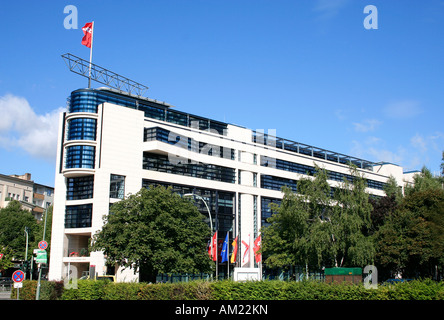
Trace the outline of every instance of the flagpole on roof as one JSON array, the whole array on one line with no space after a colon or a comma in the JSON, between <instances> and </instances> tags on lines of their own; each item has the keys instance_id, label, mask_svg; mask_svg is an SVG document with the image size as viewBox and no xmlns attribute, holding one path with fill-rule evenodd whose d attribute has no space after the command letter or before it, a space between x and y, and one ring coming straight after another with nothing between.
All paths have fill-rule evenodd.
<instances>
[{"instance_id":1,"label":"flagpole on roof","mask_svg":"<svg viewBox=\"0 0 444 320\"><path fill-rule=\"evenodd\" d=\"M90 54L89 69L88 86L88 88L91 88L91 73L92 55L93 46L94 28L94 21L92 21L92 25L91 40Z\"/></svg>"}]
</instances>

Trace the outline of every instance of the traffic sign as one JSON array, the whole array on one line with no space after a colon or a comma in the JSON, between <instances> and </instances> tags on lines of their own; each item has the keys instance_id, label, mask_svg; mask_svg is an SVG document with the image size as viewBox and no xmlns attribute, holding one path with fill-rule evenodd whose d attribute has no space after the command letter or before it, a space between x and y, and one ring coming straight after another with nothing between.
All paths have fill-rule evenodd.
<instances>
[{"instance_id":1,"label":"traffic sign","mask_svg":"<svg viewBox=\"0 0 444 320\"><path fill-rule=\"evenodd\" d=\"M12 280L15 282L22 282L24 280L24 276L25 276L23 271L19 270L15 271L12 275Z\"/></svg>"},{"instance_id":2,"label":"traffic sign","mask_svg":"<svg viewBox=\"0 0 444 320\"><path fill-rule=\"evenodd\" d=\"M47 249L48 245L49 244L45 241L43 240L38 243L38 247L43 250Z\"/></svg>"},{"instance_id":3,"label":"traffic sign","mask_svg":"<svg viewBox=\"0 0 444 320\"><path fill-rule=\"evenodd\" d=\"M47 254L46 250L37 250L36 259L35 258L36 263L42 263L46 264L47 262Z\"/></svg>"}]
</instances>

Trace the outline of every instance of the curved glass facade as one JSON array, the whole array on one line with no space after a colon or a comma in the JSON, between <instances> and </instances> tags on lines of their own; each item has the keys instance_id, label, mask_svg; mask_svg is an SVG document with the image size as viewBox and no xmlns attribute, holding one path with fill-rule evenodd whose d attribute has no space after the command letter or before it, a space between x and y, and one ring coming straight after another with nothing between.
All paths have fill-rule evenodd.
<instances>
[{"instance_id":1,"label":"curved glass facade","mask_svg":"<svg viewBox=\"0 0 444 320\"><path fill-rule=\"evenodd\" d=\"M79 168L94 169L95 161L95 147L93 146L77 145L79 146L71 146L66 149L66 156L65 167L66 169L75 168Z\"/></svg>"},{"instance_id":2,"label":"curved glass facade","mask_svg":"<svg viewBox=\"0 0 444 320\"><path fill-rule=\"evenodd\" d=\"M76 118L68 121L68 133L67 140L96 140L96 134L97 120L88 118Z\"/></svg>"},{"instance_id":3,"label":"curved glass facade","mask_svg":"<svg viewBox=\"0 0 444 320\"><path fill-rule=\"evenodd\" d=\"M97 113L98 105L107 102L143 111L146 117L194 128L205 130L222 135L226 135L227 124L225 123L197 116L176 110L171 109L155 102L125 96L114 92L91 89L80 89L72 92L69 101L69 113L82 112Z\"/></svg>"},{"instance_id":4,"label":"curved glass facade","mask_svg":"<svg viewBox=\"0 0 444 320\"><path fill-rule=\"evenodd\" d=\"M78 112L84 112L97 113L97 108L99 103L97 99L97 93L90 90L86 91L82 90L78 91L72 92L70 99L69 108L69 113Z\"/></svg>"}]
</instances>

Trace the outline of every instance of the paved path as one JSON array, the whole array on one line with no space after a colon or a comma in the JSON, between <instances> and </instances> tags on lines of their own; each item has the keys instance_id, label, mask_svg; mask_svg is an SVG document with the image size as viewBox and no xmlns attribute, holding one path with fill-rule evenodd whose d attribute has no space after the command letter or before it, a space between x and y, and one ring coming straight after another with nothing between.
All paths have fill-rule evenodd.
<instances>
[{"instance_id":1,"label":"paved path","mask_svg":"<svg viewBox=\"0 0 444 320\"><path fill-rule=\"evenodd\" d=\"M9 291L0 291L0 300L13 300L10 298L11 292Z\"/></svg>"}]
</instances>

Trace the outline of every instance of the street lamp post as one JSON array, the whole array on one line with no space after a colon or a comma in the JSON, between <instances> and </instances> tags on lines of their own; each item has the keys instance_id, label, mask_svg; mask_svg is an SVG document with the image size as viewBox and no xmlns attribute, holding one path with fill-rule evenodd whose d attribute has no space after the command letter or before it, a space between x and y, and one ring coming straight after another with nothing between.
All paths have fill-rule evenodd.
<instances>
[{"instance_id":1,"label":"street lamp post","mask_svg":"<svg viewBox=\"0 0 444 320\"><path fill-rule=\"evenodd\" d=\"M209 217L210 221L210 228L212 233L213 231L212 218L210 210L208 205L204 198L199 195L192 193L188 193L183 195L184 197L188 197L190 196L195 197L201 200L202 200L205 205L208 212ZM218 278L218 259L217 254L216 255L216 281ZM216 253L217 253L217 240L216 242ZM218 231L216 230L215 230L216 232ZM217 221L216 224L217 226Z\"/></svg>"}]
</instances>

